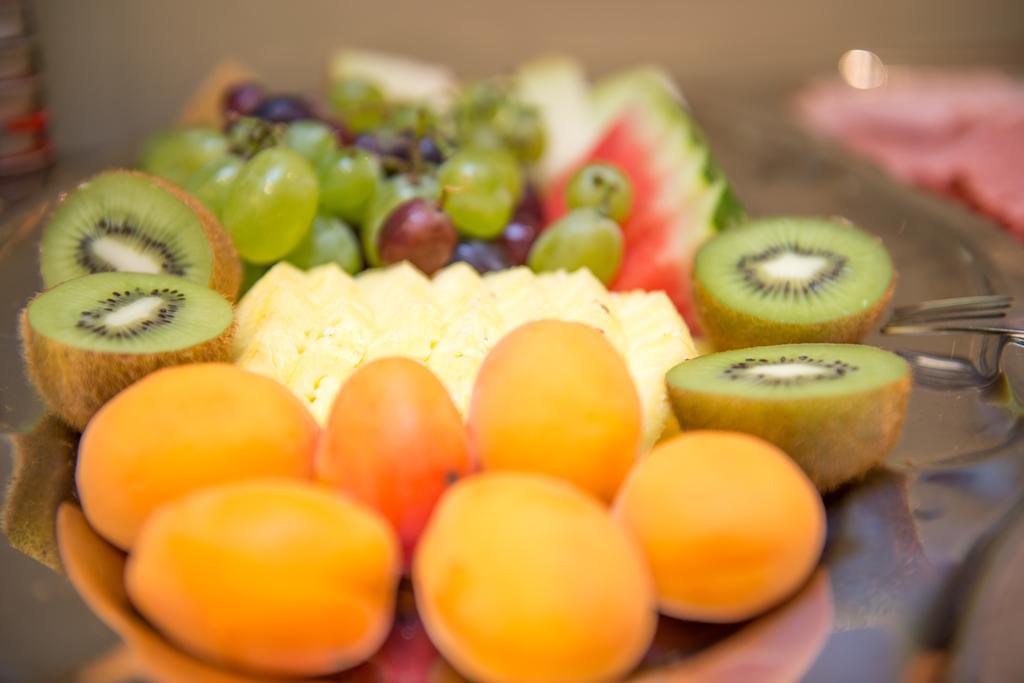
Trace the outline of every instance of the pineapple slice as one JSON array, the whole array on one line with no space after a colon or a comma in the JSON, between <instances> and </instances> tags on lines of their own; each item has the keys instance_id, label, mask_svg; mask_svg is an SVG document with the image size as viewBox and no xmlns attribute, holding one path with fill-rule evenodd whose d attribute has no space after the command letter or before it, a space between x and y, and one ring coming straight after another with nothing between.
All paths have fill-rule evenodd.
<instances>
[{"instance_id":1,"label":"pineapple slice","mask_svg":"<svg viewBox=\"0 0 1024 683\"><path fill-rule=\"evenodd\" d=\"M534 273L526 267L519 267L488 274L483 278L484 285L494 300L497 313L502 321L502 335L528 322L536 320L554 317L552 308L547 300L545 290Z\"/></svg>"},{"instance_id":2,"label":"pineapple slice","mask_svg":"<svg viewBox=\"0 0 1024 683\"><path fill-rule=\"evenodd\" d=\"M272 269L245 297L237 312L239 322L235 345L235 350L241 364L249 370L271 376L287 382L307 345L309 336L320 326L320 306L308 293L306 275L287 264L282 263Z\"/></svg>"},{"instance_id":3,"label":"pineapple slice","mask_svg":"<svg viewBox=\"0 0 1024 683\"><path fill-rule=\"evenodd\" d=\"M461 262L440 270L431 281L407 263L367 272L354 279L332 264L303 273L284 263L274 267L244 298L238 308L239 333L235 348L236 363L286 383L309 407L319 421L325 422L340 386L352 372L371 359L396 354L424 362L440 378L463 415L467 411L475 377L488 352L504 334L526 322L551 317L582 322L600 329L622 354L637 387L643 410L645 448L678 429L668 403L664 375L672 366L696 354L688 329L664 293L610 293L587 271L536 274L522 267L481 276Z\"/></svg>"},{"instance_id":4,"label":"pineapple slice","mask_svg":"<svg viewBox=\"0 0 1024 683\"><path fill-rule=\"evenodd\" d=\"M440 310L445 326L449 320L457 315L456 311L461 311L468 301L476 299L487 292L484 287L482 278L474 268L463 262L457 262L438 271L433 277L433 296L434 302Z\"/></svg>"},{"instance_id":5,"label":"pineapple slice","mask_svg":"<svg viewBox=\"0 0 1024 683\"><path fill-rule=\"evenodd\" d=\"M236 313L237 328L234 341L236 352L246 348L251 344L255 335L263 326L267 317L274 312L272 299L275 293L281 290L301 289L304 285L307 275L287 262L280 262L265 274L246 294L238 305Z\"/></svg>"},{"instance_id":6,"label":"pineapple slice","mask_svg":"<svg viewBox=\"0 0 1024 683\"><path fill-rule=\"evenodd\" d=\"M307 402L317 419L325 421L334 397L344 381L361 363L374 336L373 318L361 296L354 280L336 265L329 264L308 272L308 294L318 307L320 325L307 336L307 345L286 383L298 396Z\"/></svg>"},{"instance_id":7,"label":"pineapple slice","mask_svg":"<svg viewBox=\"0 0 1024 683\"><path fill-rule=\"evenodd\" d=\"M429 356L428 366L438 377L448 390L457 408L464 414L468 409L470 395L477 371L488 351L502 333L502 324L493 293L485 287L483 279L470 265L460 262L447 267L436 273L433 279L434 301L441 313L444 332Z\"/></svg>"},{"instance_id":8,"label":"pineapple slice","mask_svg":"<svg viewBox=\"0 0 1024 683\"><path fill-rule=\"evenodd\" d=\"M689 331L672 302L664 292L635 292L615 293L611 298L611 310L626 332L624 356L637 388L644 411L644 449L648 448L661 438L679 432L668 398L664 376L672 367L682 361L697 355Z\"/></svg>"},{"instance_id":9,"label":"pineapple slice","mask_svg":"<svg viewBox=\"0 0 1024 683\"><path fill-rule=\"evenodd\" d=\"M424 362L429 358L431 350L441 335L441 314L433 300L431 282L418 270L405 261L387 269L366 271L355 280L366 304L374 316L375 335L366 350L365 361L388 356L405 356Z\"/></svg>"},{"instance_id":10,"label":"pineapple slice","mask_svg":"<svg viewBox=\"0 0 1024 683\"><path fill-rule=\"evenodd\" d=\"M625 343L626 338L621 324L610 308L612 295L588 269L580 269L570 273L559 271L548 274L538 279L551 305L553 318L587 324L601 331L622 355L626 353Z\"/></svg>"}]
</instances>

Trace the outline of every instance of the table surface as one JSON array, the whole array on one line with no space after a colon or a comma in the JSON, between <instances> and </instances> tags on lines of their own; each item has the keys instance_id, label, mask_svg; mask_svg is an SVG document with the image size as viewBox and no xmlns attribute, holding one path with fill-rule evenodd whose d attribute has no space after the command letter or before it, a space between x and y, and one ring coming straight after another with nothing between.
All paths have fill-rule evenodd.
<instances>
[{"instance_id":1,"label":"table surface","mask_svg":"<svg viewBox=\"0 0 1024 683\"><path fill-rule=\"evenodd\" d=\"M828 497L829 534L820 586L811 597L828 619L796 627L778 616L797 613L796 603L741 629L671 622L653 667L682 676L689 666L706 665L710 651L721 657L749 657L752 650L728 645L773 629L788 647L798 641L812 644L804 681L930 680L929 672L942 665L952 680L1024 681L1024 653L1014 646L1024 620L1024 576L1010 569L1024 561L1024 514L1021 503L1024 461L1020 405L1013 390L1024 388L1024 353L1014 348L1001 354L1006 375L993 385L951 389L932 386L924 376L915 384L902 440L885 465L861 482ZM761 101L705 93L692 101L718 158L753 215L797 214L841 215L884 238L900 272L894 306L939 297L1001 292L1024 298L1024 247L988 222L955 205L896 184L875 169L794 130L784 112ZM0 457L0 480L11 480L18 448L23 478L3 495L6 503L18 496L32 514L21 512L11 527L18 533L39 525L33 540L52 557L52 490L67 489L73 448L44 429L33 438L12 435L30 431L43 411L23 375L16 333L16 313L37 287L37 204L32 199L14 204L0 233L0 428L6 433L0 448L12 457ZM118 644L118 638L92 614L63 576L0 542L0 681L74 681L76 673ZM875 334L867 342L888 348L973 358L994 353L991 344L965 335L934 338L881 337ZM60 162L43 186L44 197L106 162L96 157Z\"/></svg>"}]
</instances>

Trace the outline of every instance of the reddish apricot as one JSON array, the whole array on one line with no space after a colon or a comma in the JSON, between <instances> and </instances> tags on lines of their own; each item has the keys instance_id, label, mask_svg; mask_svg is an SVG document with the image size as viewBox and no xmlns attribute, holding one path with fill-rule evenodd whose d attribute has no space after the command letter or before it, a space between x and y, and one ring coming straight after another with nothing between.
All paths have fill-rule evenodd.
<instances>
[{"instance_id":1,"label":"reddish apricot","mask_svg":"<svg viewBox=\"0 0 1024 683\"><path fill-rule=\"evenodd\" d=\"M525 324L505 336L487 356L477 376L471 401L469 429L473 446L483 469L530 471L563 478L605 501L610 501L636 457L640 446L642 419L639 397L625 361L599 330L583 324L553 320L546 320Z\"/></svg>"},{"instance_id":2,"label":"reddish apricot","mask_svg":"<svg viewBox=\"0 0 1024 683\"><path fill-rule=\"evenodd\" d=\"M273 476L311 478L312 457L319 430L307 408L283 386L273 380L226 364L196 364L172 367L153 373L115 396L90 422L80 442L76 475L79 497L88 520L102 536L123 549L130 549L145 519L159 506L201 488L242 479Z\"/></svg>"},{"instance_id":3,"label":"reddish apricot","mask_svg":"<svg viewBox=\"0 0 1024 683\"><path fill-rule=\"evenodd\" d=\"M386 521L371 509L311 484L281 479L238 482L200 491L163 506L146 522L126 566L126 589L137 610L175 643L210 661L268 675L316 676L351 667L369 658L385 641L392 621L399 573L399 543Z\"/></svg>"},{"instance_id":4,"label":"reddish apricot","mask_svg":"<svg viewBox=\"0 0 1024 683\"><path fill-rule=\"evenodd\" d=\"M419 612L431 640L454 667L470 679L490 683L576 683L616 680L635 666L650 644L657 620L653 583L638 546L597 500L564 481L530 473L492 472L468 477L447 490L423 536L414 560L413 582Z\"/></svg>"},{"instance_id":5,"label":"reddish apricot","mask_svg":"<svg viewBox=\"0 0 1024 683\"><path fill-rule=\"evenodd\" d=\"M394 526L400 538L407 563L438 498L452 481L468 473L470 466L466 434L459 414L444 386L424 365L407 358L383 358L365 365L351 375L338 393L315 459L316 477L381 512Z\"/></svg>"},{"instance_id":6,"label":"reddish apricot","mask_svg":"<svg viewBox=\"0 0 1024 683\"><path fill-rule=\"evenodd\" d=\"M663 442L633 468L618 497L613 512L638 540L654 573L661 611L673 617L712 622L740 621L761 613L794 592L809 576L821 554L825 531L824 509L818 492L802 470L783 451L756 437L733 432L693 431Z\"/></svg>"}]
</instances>

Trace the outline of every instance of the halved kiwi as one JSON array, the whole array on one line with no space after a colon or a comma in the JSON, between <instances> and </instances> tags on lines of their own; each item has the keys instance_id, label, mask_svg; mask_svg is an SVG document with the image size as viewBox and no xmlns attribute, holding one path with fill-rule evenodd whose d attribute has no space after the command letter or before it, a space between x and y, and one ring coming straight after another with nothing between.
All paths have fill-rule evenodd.
<instances>
[{"instance_id":1,"label":"halved kiwi","mask_svg":"<svg viewBox=\"0 0 1024 683\"><path fill-rule=\"evenodd\" d=\"M227 360L234 330L232 306L217 292L182 278L149 274L113 272L89 275L65 282L33 298L21 315L22 340L30 377L53 412L79 431L99 408L119 391L149 373L166 366L191 362Z\"/></svg>"},{"instance_id":2,"label":"halved kiwi","mask_svg":"<svg viewBox=\"0 0 1024 683\"><path fill-rule=\"evenodd\" d=\"M14 467L0 513L0 527L12 547L58 572L62 571L55 533L57 509L63 501L73 499L74 493L75 455L79 436L60 420L51 414L46 414L29 432L10 435Z\"/></svg>"},{"instance_id":3,"label":"halved kiwi","mask_svg":"<svg viewBox=\"0 0 1024 683\"><path fill-rule=\"evenodd\" d=\"M792 457L822 491L831 490L871 469L891 450L900 435L910 388L910 365L893 353L869 346L838 344L797 344L749 348L715 353L685 361L668 372L666 380L673 409L682 429L716 429L738 431L756 435L778 446Z\"/></svg>"},{"instance_id":4,"label":"halved kiwi","mask_svg":"<svg viewBox=\"0 0 1024 683\"><path fill-rule=\"evenodd\" d=\"M693 273L695 303L703 324L715 347L720 350L772 344L810 342L859 342L872 328L892 294L894 281L893 263L881 240L840 221L805 218L774 218L755 222L720 233L701 248L696 257Z\"/></svg>"},{"instance_id":5,"label":"halved kiwi","mask_svg":"<svg viewBox=\"0 0 1024 683\"><path fill-rule=\"evenodd\" d=\"M237 295L241 279L241 264L231 238L213 214L200 202L179 187L161 179L135 171L115 170L101 173L80 185L77 189L63 197L47 223L41 243L41 267L44 284L48 288L80 276L103 272L138 272L178 276L211 287L233 301Z\"/></svg>"}]
</instances>

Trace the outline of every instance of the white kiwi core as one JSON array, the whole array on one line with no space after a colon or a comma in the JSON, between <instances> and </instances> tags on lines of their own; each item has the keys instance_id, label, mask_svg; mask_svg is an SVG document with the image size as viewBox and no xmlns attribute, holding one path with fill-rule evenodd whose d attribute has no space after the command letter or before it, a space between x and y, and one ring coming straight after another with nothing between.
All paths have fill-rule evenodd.
<instances>
[{"instance_id":1,"label":"white kiwi core","mask_svg":"<svg viewBox=\"0 0 1024 683\"><path fill-rule=\"evenodd\" d=\"M150 255L136 250L112 237L100 237L92 242L91 247L95 255L111 265L114 269L119 271L157 274L162 272L162 263Z\"/></svg>"},{"instance_id":2,"label":"white kiwi core","mask_svg":"<svg viewBox=\"0 0 1024 683\"><path fill-rule=\"evenodd\" d=\"M812 377L817 375L832 374L828 369L811 365L797 364L778 364L776 365L760 365L750 371L751 374L755 374L763 377L775 379L785 379L803 377Z\"/></svg>"},{"instance_id":3,"label":"white kiwi core","mask_svg":"<svg viewBox=\"0 0 1024 683\"><path fill-rule=\"evenodd\" d=\"M110 313L105 317L104 322L108 327L121 327L133 324L140 321L153 318L165 301L162 297L154 296L147 296L130 303L123 307Z\"/></svg>"},{"instance_id":4,"label":"white kiwi core","mask_svg":"<svg viewBox=\"0 0 1024 683\"><path fill-rule=\"evenodd\" d=\"M784 251L771 258L761 261L757 266L762 275L768 280L787 280L797 283L811 281L815 279L829 267L829 259L817 254L802 254L789 251Z\"/></svg>"}]
</instances>

